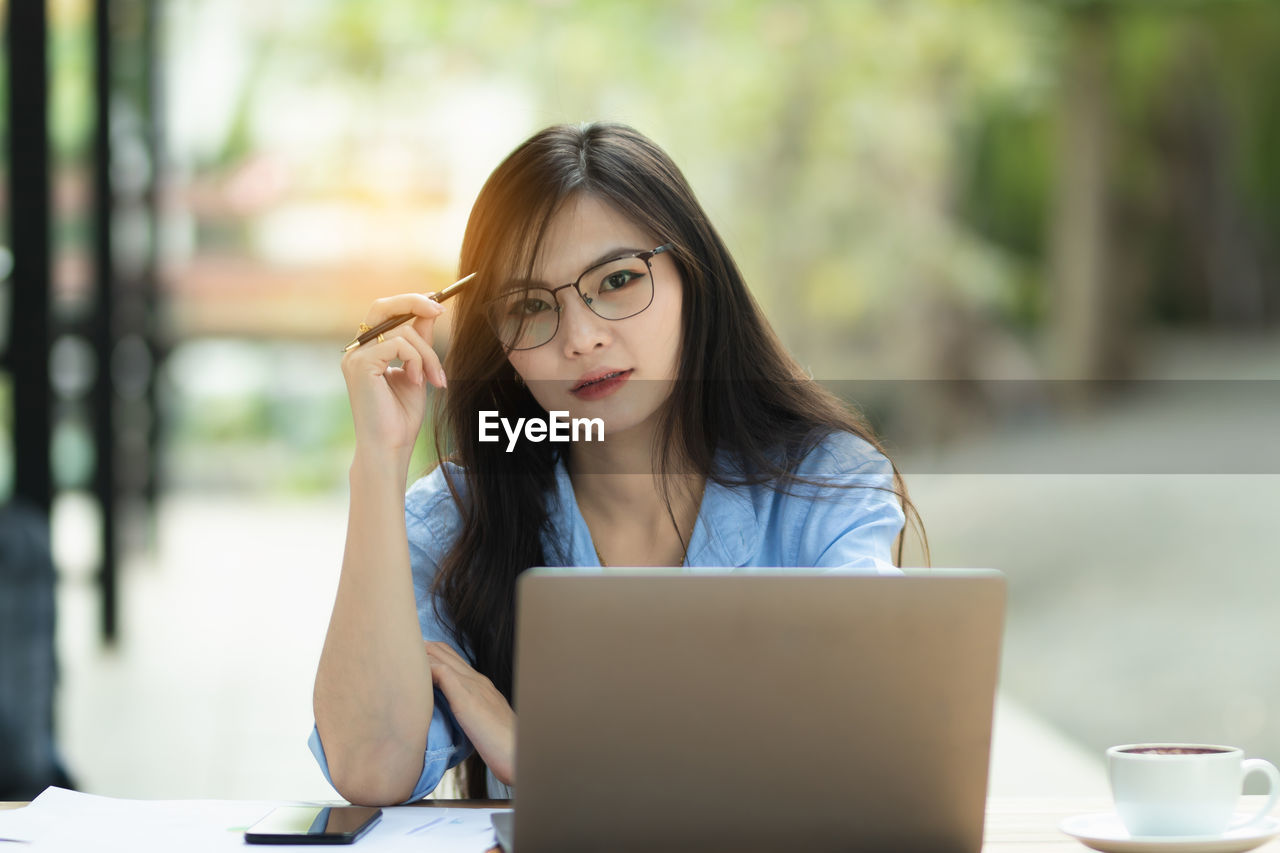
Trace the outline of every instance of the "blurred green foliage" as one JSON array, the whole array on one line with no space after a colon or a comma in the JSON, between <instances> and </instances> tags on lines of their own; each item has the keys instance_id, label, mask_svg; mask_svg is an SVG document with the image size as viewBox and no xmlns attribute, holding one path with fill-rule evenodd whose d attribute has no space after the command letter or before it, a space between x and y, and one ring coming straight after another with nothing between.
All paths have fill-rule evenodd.
<instances>
[{"instance_id":1,"label":"blurred green foliage","mask_svg":"<svg viewBox=\"0 0 1280 853\"><path fill-rule=\"evenodd\" d=\"M94 126L93 97L93 70L94 62L91 5L87 3L61 3L51 10L48 49L50 79L49 128L54 161L65 164L87 157L91 146Z\"/></svg>"},{"instance_id":2,"label":"blurred green foliage","mask_svg":"<svg viewBox=\"0 0 1280 853\"><path fill-rule=\"evenodd\" d=\"M507 148L550 122L613 119L633 124L668 149L690 178L783 340L819 378L1028 375L1041 360L1041 339L1054 320L1053 265L1063 183L1072 179L1061 129L1077 120L1065 77L1080 22L1090 20L1103 35L1106 85L1089 94L1106 121L1107 285L1136 307L1123 314L1119 334L1136 337L1150 325L1270 329L1280 317L1275 246L1280 244L1280 78L1280 2L1235 0L1028 3L1023 0L654 0L644 3L556 0L526 3L321 0L274 5L237 0L180 0L164 8L166 68L202 61L203 15L234 17L236 65L209 77L234 88L224 119L183 162L193 181L221 182L263 151L271 104L295 103L345 111L336 136L285 154L298 174L334 171L333 160L310 159L319 148L356 153L380 134L394 136L410 117L431 119L453 92L502 91L508 101L477 101L476 112L438 132L468 139L499 131ZM296 405L264 395L175 420L181 441L216 443L271 435L323 456L349 440L336 397L302 430ZM77 156L90 136L88 17L71 15L54 34L53 132L57 151ZM256 225L249 217L194 220L195 251L250 254ZM170 104L204 103L207 94L171 81ZM121 79L137 77L136 55L119 57ZM65 240L83 240L80 223L69 220ZM517 115L494 122L491 109L513 109Z\"/></svg>"},{"instance_id":3,"label":"blurred green foliage","mask_svg":"<svg viewBox=\"0 0 1280 853\"><path fill-rule=\"evenodd\" d=\"M631 122L666 146L690 176L786 342L819 371L835 376L852 356L882 367L900 348L903 328L926 330L937 311L982 318L971 332L1028 334L1043 326L1048 309L1046 270L1056 183L1061 178L1055 128L1064 120L1060 78L1072 17L1104 10L1108 23L1111 129L1116 153L1112 187L1119 231L1139 238L1153 317L1194 322L1204 314L1164 268L1170 162L1160 124L1195 96L1211 100L1224 135L1233 191L1267 235L1276 236L1280 194L1275 142L1280 112L1273 89L1280 4L1249 0L1029 4L1018 0L854 2L652 0L646 4L577 0L517 4L326 0L272 19L259 16L250 71L218 160L231 163L252 149L255 88L281 72L320 91L333 86L374 110L430 112L439 81L497 81L521 92L530 104L528 132L553 121L613 118ZM904 361L928 373L939 357L926 345Z\"/></svg>"},{"instance_id":4,"label":"blurred green foliage","mask_svg":"<svg viewBox=\"0 0 1280 853\"><path fill-rule=\"evenodd\" d=\"M1280 96L1266 81L1280 78L1280 3L1225 0L1221 2L1063 4L1056 26L1065 26L1079 10L1106 16L1110 91L1101 94L1109 115L1109 144L1112 161L1108 203L1125 273L1139 278L1140 323L1252 325L1244 317L1214 317L1207 304L1213 289L1230 288L1230 279L1250 275L1234 269L1212 270L1203 255L1219 252L1236 253L1235 266L1259 265L1275 259L1268 247L1280 243L1280 156ZM1050 249L1052 207L1062 157L1055 128L1072 118L1058 97L1031 104L1007 99L988 104L974 115L975 136L965 138L961 218L1004 250L1030 262L1032 274L1021 279L1014 318L1034 328L1044 324L1048 309L1042 265ZM1273 324L1280 316L1280 293L1275 275L1266 272L1255 324ZM1232 248L1213 247L1215 226L1240 232L1240 242ZM1232 266L1232 258L1215 263Z\"/></svg>"}]
</instances>

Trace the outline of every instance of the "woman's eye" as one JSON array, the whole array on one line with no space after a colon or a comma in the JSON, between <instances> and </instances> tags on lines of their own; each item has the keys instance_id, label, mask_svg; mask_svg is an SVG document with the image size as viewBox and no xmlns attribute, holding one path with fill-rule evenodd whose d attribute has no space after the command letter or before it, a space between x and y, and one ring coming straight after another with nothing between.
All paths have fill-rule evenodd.
<instances>
[{"instance_id":1,"label":"woman's eye","mask_svg":"<svg viewBox=\"0 0 1280 853\"><path fill-rule=\"evenodd\" d=\"M509 313L513 315L522 316L532 316L552 309L543 299L531 298L514 302L511 306Z\"/></svg>"},{"instance_id":2,"label":"woman's eye","mask_svg":"<svg viewBox=\"0 0 1280 853\"><path fill-rule=\"evenodd\" d=\"M619 289L623 287L633 280L642 276L643 273L630 270L622 270L607 275L603 280L601 286L601 291L605 292Z\"/></svg>"}]
</instances>

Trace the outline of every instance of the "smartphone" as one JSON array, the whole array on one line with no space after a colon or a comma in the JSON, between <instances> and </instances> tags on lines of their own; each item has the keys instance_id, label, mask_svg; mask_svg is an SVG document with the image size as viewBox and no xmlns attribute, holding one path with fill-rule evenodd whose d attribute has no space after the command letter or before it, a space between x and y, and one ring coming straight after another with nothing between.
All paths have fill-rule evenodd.
<instances>
[{"instance_id":1,"label":"smartphone","mask_svg":"<svg viewBox=\"0 0 1280 853\"><path fill-rule=\"evenodd\" d=\"M370 829L381 819L382 810L374 807L350 806L325 807L313 806L288 806L275 809L245 832L245 842L255 844L351 844Z\"/></svg>"}]
</instances>

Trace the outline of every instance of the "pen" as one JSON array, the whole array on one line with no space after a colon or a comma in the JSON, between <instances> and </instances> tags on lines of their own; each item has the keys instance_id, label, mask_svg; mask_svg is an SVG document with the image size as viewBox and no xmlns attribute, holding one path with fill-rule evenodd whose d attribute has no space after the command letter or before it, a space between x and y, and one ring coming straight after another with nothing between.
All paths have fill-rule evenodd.
<instances>
[{"instance_id":1,"label":"pen","mask_svg":"<svg viewBox=\"0 0 1280 853\"><path fill-rule=\"evenodd\" d=\"M343 349L344 353L376 339L388 331L419 316L412 313L406 313L393 316L361 333ZM467 283L478 273L473 272L438 292L430 295L437 303L441 303L455 295Z\"/></svg>"}]
</instances>

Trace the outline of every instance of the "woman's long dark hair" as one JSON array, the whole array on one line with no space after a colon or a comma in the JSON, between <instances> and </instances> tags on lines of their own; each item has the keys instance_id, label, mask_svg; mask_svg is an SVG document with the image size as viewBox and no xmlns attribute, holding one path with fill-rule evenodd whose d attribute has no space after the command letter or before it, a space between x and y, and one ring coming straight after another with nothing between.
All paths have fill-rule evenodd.
<instances>
[{"instance_id":1,"label":"woman's long dark hair","mask_svg":"<svg viewBox=\"0 0 1280 853\"><path fill-rule=\"evenodd\" d=\"M527 388L521 384L479 307L516 271L532 272L548 222L570 198L585 194L607 203L648 233L675 245L671 254L684 286L678 376L655 433L655 471L671 509L667 473L694 472L727 485L770 483L782 489L798 481L791 472L808 451L832 432L850 432L880 448L866 421L810 378L779 343L748 290L735 263L678 168L660 148L632 128L614 123L551 126L523 143L492 173L475 202L462 245L460 273L478 272L476 282L460 294L446 365L450 386L436 401L435 440L439 457L458 463L464 483L448 482L462 516L461 532L439 567L434 586L440 614L483 674L511 701L512 697L516 577L529 567L561 563L568 554L544 554L541 536L550 528L546 498L553 488L560 445L519 441L509 453L505 443L478 442L478 412L495 410L508 419L546 416ZM483 764L471 760L464 776L467 796L485 796ZM923 540L923 529L895 467L893 488ZM712 466L716 451L727 452L736 464L733 473ZM898 536L896 560L902 561L903 536Z\"/></svg>"}]
</instances>

